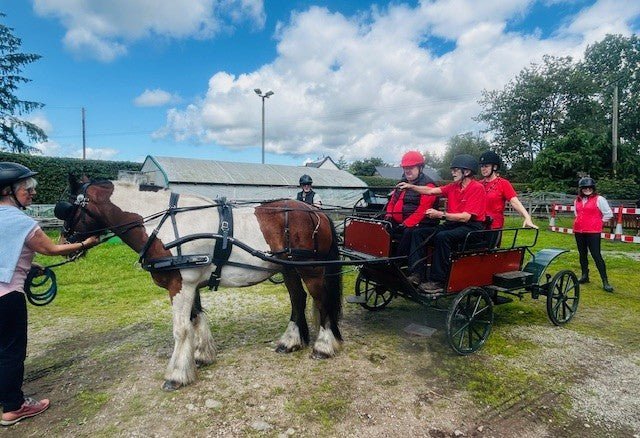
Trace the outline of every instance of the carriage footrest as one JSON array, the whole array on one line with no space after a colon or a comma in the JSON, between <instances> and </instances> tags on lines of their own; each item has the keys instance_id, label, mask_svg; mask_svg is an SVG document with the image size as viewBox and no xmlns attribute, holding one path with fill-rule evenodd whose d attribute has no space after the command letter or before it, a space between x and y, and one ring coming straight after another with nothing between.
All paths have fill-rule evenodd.
<instances>
[{"instance_id":1,"label":"carriage footrest","mask_svg":"<svg viewBox=\"0 0 640 438\"><path fill-rule=\"evenodd\" d=\"M366 303L366 299L364 295L354 295L346 297L346 302L352 304L361 304Z\"/></svg>"},{"instance_id":2,"label":"carriage footrest","mask_svg":"<svg viewBox=\"0 0 640 438\"><path fill-rule=\"evenodd\" d=\"M515 289L530 285L533 279L533 274L529 272L521 271L510 271L508 272L499 273L493 275L493 282L496 286L507 289Z\"/></svg>"}]
</instances>

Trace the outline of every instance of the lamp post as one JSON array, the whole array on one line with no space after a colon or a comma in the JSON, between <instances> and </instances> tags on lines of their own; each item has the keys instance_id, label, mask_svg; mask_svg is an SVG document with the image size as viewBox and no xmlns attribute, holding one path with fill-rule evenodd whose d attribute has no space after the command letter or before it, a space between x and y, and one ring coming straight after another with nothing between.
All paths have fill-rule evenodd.
<instances>
[{"instance_id":1,"label":"lamp post","mask_svg":"<svg viewBox=\"0 0 640 438\"><path fill-rule=\"evenodd\" d=\"M262 164L266 163L265 162L265 100L275 93L270 90L263 94L261 89L257 88L253 90L262 100Z\"/></svg>"}]
</instances>

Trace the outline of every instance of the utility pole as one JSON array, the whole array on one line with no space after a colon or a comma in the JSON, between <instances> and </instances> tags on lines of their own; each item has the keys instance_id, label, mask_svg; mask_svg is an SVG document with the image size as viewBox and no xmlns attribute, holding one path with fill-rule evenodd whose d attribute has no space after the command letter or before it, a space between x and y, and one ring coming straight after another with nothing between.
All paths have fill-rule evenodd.
<instances>
[{"instance_id":1,"label":"utility pole","mask_svg":"<svg viewBox=\"0 0 640 438\"><path fill-rule=\"evenodd\" d=\"M85 109L86 108L82 107L82 159L85 160L86 158L86 139L85 120Z\"/></svg>"},{"instance_id":2,"label":"utility pole","mask_svg":"<svg viewBox=\"0 0 640 438\"><path fill-rule=\"evenodd\" d=\"M614 177L616 177L617 169L617 158L618 136L618 86L617 81L614 86L613 96L612 121L612 166Z\"/></svg>"}]
</instances>

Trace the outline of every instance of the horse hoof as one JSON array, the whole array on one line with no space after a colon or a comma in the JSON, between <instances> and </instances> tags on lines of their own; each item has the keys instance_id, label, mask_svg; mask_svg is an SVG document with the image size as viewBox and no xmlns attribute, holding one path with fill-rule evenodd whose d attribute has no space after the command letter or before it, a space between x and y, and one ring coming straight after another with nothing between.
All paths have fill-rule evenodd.
<instances>
[{"instance_id":1,"label":"horse hoof","mask_svg":"<svg viewBox=\"0 0 640 438\"><path fill-rule=\"evenodd\" d=\"M313 351L310 358L320 360L324 359L328 359L332 357L332 356L326 353L321 352L317 351Z\"/></svg>"},{"instance_id":2,"label":"horse hoof","mask_svg":"<svg viewBox=\"0 0 640 438\"><path fill-rule=\"evenodd\" d=\"M212 364L213 362L214 361L195 360L196 368L202 368Z\"/></svg>"},{"instance_id":3,"label":"horse hoof","mask_svg":"<svg viewBox=\"0 0 640 438\"><path fill-rule=\"evenodd\" d=\"M182 386L182 384L178 382L170 380L165 380L165 381L162 386L162 390L165 391L170 392L174 391L178 389Z\"/></svg>"},{"instance_id":4,"label":"horse hoof","mask_svg":"<svg viewBox=\"0 0 640 438\"><path fill-rule=\"evenodd\" d=\"M286 354L284 353L289 353L300 350L302 348L298 345L295 345L291 347L287 347L282 344L280 344L276 347L275 352L277 353Z\"/></svg>"}]
</instances>

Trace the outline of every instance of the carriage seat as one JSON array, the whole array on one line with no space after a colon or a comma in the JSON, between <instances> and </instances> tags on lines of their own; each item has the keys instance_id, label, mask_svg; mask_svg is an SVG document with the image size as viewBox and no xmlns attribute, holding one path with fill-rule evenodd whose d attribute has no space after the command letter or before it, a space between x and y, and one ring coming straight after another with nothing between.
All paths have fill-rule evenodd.
<instances>
[{"instance_id":1,"label":"carriage seat","mask_svg":"<svg viewBox=\"0 0 640 438\"><path fill-rule=\"evenodd\" d=\"M459 252L463 252L481 250L488 250L495 249L499 245L501 234L501 230L492 230L491 227L493 220L490 216L486 216L483 222L483 229L478 231L470 232L466 240L466 246L464 241L459 243L457 250Z\"/></svg>"}]
</instances>

